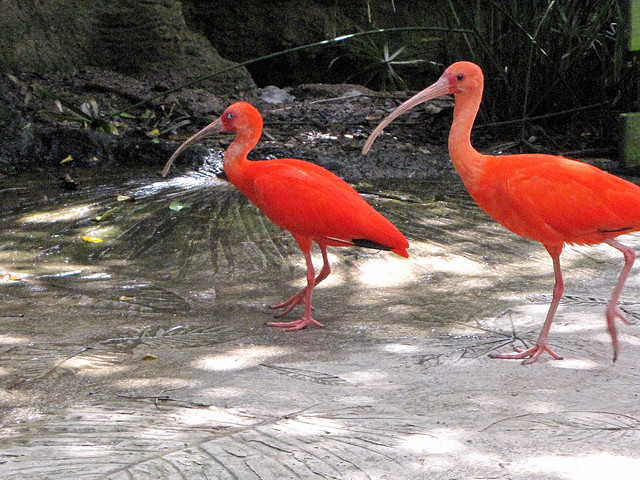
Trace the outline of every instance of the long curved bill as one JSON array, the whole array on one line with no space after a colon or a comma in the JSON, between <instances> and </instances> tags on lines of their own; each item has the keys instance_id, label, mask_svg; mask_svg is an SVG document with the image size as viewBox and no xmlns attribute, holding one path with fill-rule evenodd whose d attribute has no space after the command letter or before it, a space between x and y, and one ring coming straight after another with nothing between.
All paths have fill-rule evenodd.
<instances>
[{"instance_id":1,"label":"long curved bill","mask_svg":"<svg viewBox=\"0 0 640 480\"><path fill-rule=\"evenodd\" d=\"M183 151L190 145L206 137L222 131L223 129L222 121L218 119L207 126L186 140L172 155L165 165L162 172L162 176L166 177L174 161L179 155Z\"/></svg>"},{"instance_id":2,"label":"long curved bill","mask_svg":"<svg viewBox=\"0 0 640 480\"><path fill-rule=\"evenodd\" d=\"M451 93L448 79L443 76L433 84L412 97L401 105L388 116L376 127L367 140L362 150L363 154L367 154L373 143L379 134L382 133L383 129L398 117L415 106L432 99Z\"/></svg>"}]
</instances>

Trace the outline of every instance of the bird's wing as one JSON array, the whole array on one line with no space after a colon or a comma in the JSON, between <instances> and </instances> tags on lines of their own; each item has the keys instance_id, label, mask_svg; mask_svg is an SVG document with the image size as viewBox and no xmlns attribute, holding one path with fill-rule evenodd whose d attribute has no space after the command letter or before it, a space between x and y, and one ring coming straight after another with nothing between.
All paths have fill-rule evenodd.
<instances>
[{"instance_id":1,"label":"bird's wing","mask_svg":"<svg viewBox=\"0 0 640 480\"><path fill-rule=\"evenodd\" d=\"M516 155L503 158L497 157L497 162L502 161L502 169L493 168L494 201L487 212L509 229L520 235L540 241L545 244L578 243L597 243L615 233L640 229L640 187L587 164L563 158L544 155Z\"/></svg>"},{"instance_id":2,"label":"bird's wing","mask_svg":"<svg viewBox=\"0 0 640 480\"><path fill-rule=\"evenodd\" d=\"M341 239L350 242L356 239L368 240L394 248L406 248L406 240L392 224L365 201L351 186L329 171L310 163L286 159L274 161L254 163L262 164L254 175L252 192L247 194L252 202L269 218L278 225L296 234L313 238Z\"/></svg>"}]
</instances>

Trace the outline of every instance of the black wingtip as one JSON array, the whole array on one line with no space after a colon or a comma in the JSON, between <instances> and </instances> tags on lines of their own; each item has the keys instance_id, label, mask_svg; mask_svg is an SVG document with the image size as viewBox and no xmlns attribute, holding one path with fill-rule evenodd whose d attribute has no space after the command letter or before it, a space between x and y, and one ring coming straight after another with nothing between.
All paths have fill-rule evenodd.
<instances>
[{"instance_id":1,"label":"black wingtip","mask_svg":"<svg viewBox=\"0 0 640 480\"><path fill-rule=\"evenodd\" d=\"M367 239L353 239L352 242L354 246L379 250L390 251L394 249L390 247L385 245L383 245L378 243Z\"/></svg>"}]
</instances>

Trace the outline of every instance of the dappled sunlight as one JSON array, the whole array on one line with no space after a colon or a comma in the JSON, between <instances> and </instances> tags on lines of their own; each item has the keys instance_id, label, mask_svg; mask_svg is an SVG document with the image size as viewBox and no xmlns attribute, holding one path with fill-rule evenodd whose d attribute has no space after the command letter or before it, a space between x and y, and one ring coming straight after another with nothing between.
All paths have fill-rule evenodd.
<instances>
[{"instance_id":1,"label":"dappled sunlight","mask_svg":"<svg viewBox=\"0 0 640 480\"><path fill-rule=\"evenodd\" d=\"M400 447L408 450L414 453L443 454L455 454L459 455L468 448L462 442L453 438L451 430L442 428L431 432L409 435L400 441Z\"/></svg>"},{"instance_id":2,"label":"dappled sunlight","mask_svg":"<svg viewBox=\"0 0 640 480\"><path fill-rule=\"evenodd\" d=\"M606 478L635 478L640 470L640 458L621 455L615 455L605 452L587 455L548 455L532 456L526 459L520 466L523 474L525 470L535 476L540 475L548 475L552 473L564 480L600 480Z\"/></svg>"},{"instance_id":3,"label":"dappled sunlight","mask_svg":"<svg viewBox=\"0 0 640 480\"><path fill-rule=\"evenodd\" d=\"M30 343L30 339L26 337L16 336L4 334L0 334L0 345L22 345Z\"/></svg>"},{"instance_id":4,"label":"dappled sunlight","mask_svg":"<svg viewBox=\"0 0 640 480\"><path fill-rule=\"evenodd\" d=\"M96 204L82 204L80 205L73 205L59 208L59 209L42 212L36 212L27 214L18 219L18 223L49 223L62 222L76 220L96 215L101 207Z\"/></svg>"},{"instance_id":5,"label":"dappled sunlight","mask_svg":"<svg viewBox=\"0 0 640 480\"><path fill-rule=\"evenodd\" d=\"M373 384L381 385L388 382L388 373L382 370L370 369L368 370L356 370L348 372L348 374L343 375L345 379L351 382L365 386Z\"/></svg>"},{"instance_id":6,"label":"dappled sunlight","mask_svg":"<svg viewBox=\"0 0 640 480\"><path fill-rule=\"evenodd\" d=\"M403 258L393 255L385 255L384 258L369 258L359 263L358 268L359 274L357 279L361 285L376 287L400 287L415 282L418 277L422 275L415 265Z\"/></svg>"},{"instance_id":7,"label":"dappled sunlight","mask_svg":"<svg viewBox=\"0 0 640 480\"><path fill-rule=\"evenodd\" d=\"M202 357L193 363L194 368L210 371L228 371L239 370L255 366L268 359L290 353L291 349L289 348L273 346L247 346L245 347L239 347L223 354Z\"/></svg>"},{"instance_id":8,"label":"dappled sunlight","mask_svg":"<svg viewBox=\"0 0 640 480\"><path fill-rule=\"evenodd\" d=\"M411 345L394 343L392 344L383 345L383 350L392 353L399 353L403 354L419 352L420 348L416 345Z\"/></svg>"},{"instance_id":9,"label":"dappled sunlight","mask_svg":"<svg viewBox=\"0 0 640 480\"><path fill-rule=\"evenodd\" d=\"M115 364L99 357L78 355L64 361L63 365L64 367L73 369L77 375L83 375L100 376L117 374L121 374L126 371L130 371L134 368L129 365L123 365Z\"/></svg>"},{"instance_id":10,"label":"dappled sunlight","mask_svg":"<svg viewBox=\"0 0 640 480\"><path fill-rule=\"evenodd\" d=\"M565 369L588 370L598 370L601 366L597 363L587 359L574 359L568 358L561 361L551 363L549 367L556 368Z\"/></svg>"},{"instance_id":11,"label":"dappled sunlight","mask_svg":"<svg viewBox=\"0 0 640 480\"><path fill-rule=\"evenodd\" d=\"M84 236L98 238L102 240L106 240L110 239L115 238L119 235L121 231L121 227L117 225L112 224L106 225L91 226L80 229L78 239Z\"/></svg>"},{"instance_id":12,"label":"dappled sunlight","mask_svg":"<svg viewBox=\"0 0 640 480\"><path fill-rule=\"evenodd\" d=\"M151 378L137 377L132 378L131 374L129 377L112 381L115 387L126 389L154 387L160 387L164 389L163 391L171 391L175 389L181 389L200 386L201 382L198 380L190 379L186 379L183 377L173 377L155 376Z\"/></svg>"},{"instance_id":13,"label":"dappled sunlight","mask_svg":"<svg viewBox=\"0 0 640 480\"><path fill-rule=\"evenodd\" d=\"M434 256L430 257L423 262L421 262L423 267L433 270L454 274L466 275L473 274L477 275L484 272L485 268L482 264L461 256L447 256Z\"/></svg>"},{"instance_id":14,"label":"dappled sunlight","mask_svg":"<svg viewBox=\"0 0 640 480\"><path fill-rule=\"evenodd\" d=\"M334 419L318 417L306 416L300 415L293 419L288 419L278 424L277 429L282 432L294 436L306 436L317 435L319 436L343 433L345 427L342 423Z\"/></svg>"},{"instance_id":15,"label":"dappled sunlight","mask_svg":"<svg viewBox=\"0 0 640 480\"><path fill-rule=\"evenodd\" d=\"M188 190L197 187L213 186L218 184L227 183L219 179L215 176L210 176L204 177L195 175L191 172L181 176L172 177L140 186L131 192L136 198L140 198L160 194L164 194L164 190L170 189L177 190L177 194L181 194L184 190Z\"/></svg>"},{"instance_id":16,"label":"dappled sunlight","mask_svg":"<svg viewBox=\"0 0 640 480\"><path fill-rule=\"evenodd\" d=\"M219 399L229 399L239 397L245 393L246 393L244 389L228 386L223 387L213 387L202 389L199 393L204 397Z\"/></svg>"},{"instance_id":17,"label":"dappled sunlight","mask_svg":"<svg viewBox=\"0 0 640 480\"><path fill-rule=\"evenodd\" d=\"M68 458L79 459L83 458L92 463L99 460L98 459L110 456L115 453L115 447L106 447L103 445L91 445L83 444L81 445L66 445L61 447L61 456L68 456Z\"/></svg>"},{"instance_id":18,"label":"dappled sunlight","mask_svg":"<svg viewBox=\"0 0 640 480\"><path fill-rule=\"evenodd\" d=\"M182 409L178 412L174 412L174 416L183 423L188 426L195 426L206 425L210 427L221 424L242 425L251 424L254 419L233 413L233 410L225 409L210 406L206 408L194 409Z\"/></svg>"},{"instance_id":19,"label":"dappled sunlight","mask_svg":"<svg viewBox=\"0 0 640 480\"><path fill-rule=\"evenodd\" d=\"M412 262L429 272L440 271L451 274L469 275L470 274L475 275L487 273L488 266L484 263L472 259L466 256L452 253L451 249L428 241L418 242L415 241L411 243L411 250L410 250Z\"/></svg>"},{"instance_id":20,"label":"dappled sunlight","mask_svg":"<svg viewBox=\"0 0 640 480\"><path fill-rule=\"evenodd\" d=\"M640 325L636 325L626 326L618 328L619 334L619 340L623 343L627 344L635 348L640 347L640 336L630 335L634 330L630 329L636 328ZM628 327L629 331L628 335L625 331Z\"/></svg>"}]
</instances>

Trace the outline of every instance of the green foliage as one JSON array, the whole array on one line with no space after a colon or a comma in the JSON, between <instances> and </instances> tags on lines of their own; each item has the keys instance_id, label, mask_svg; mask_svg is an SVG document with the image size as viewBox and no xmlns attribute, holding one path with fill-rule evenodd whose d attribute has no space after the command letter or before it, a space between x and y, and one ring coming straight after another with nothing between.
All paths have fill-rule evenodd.
<instances>
[{"instance_id":1,"label":"green foliage","mask_svg":"<svg viewBox=\"0 0 640 480\"><path fill-rule=\"evenodd\" d=\"M623 14L620 0L549 0L543 1L521 0L506 1L498 0L447 0L449 14L447 18L451 27L472 29L475 35L465 35L462 43L459 36L447 35L443 64L462 59L471 59L482 66L487 76L485 112L488 120L502 120L518 117L524 118L614 101L621 96L629 66L625 61L626 40L620 27Z\"/></svg>"},{"instance_id":2,"label":"green foliage","mask_svg":"<svg viewBox=\"0 0 640 480\"><path fill-rule=\"evenodd\" d=\"M408 90L406 83L396 70L400 66L407 67L416 66L427 61L414 55L407 56L406 50L407 46L403 45L391 51L389 46L394 41L386 36L381 39L373 36L355 37L348 45L347 53L337 57L330 63L329 68L339 61L348 61L351 65L352 72L344 78L345 82L356 82L368 86L373 86L383 90Z\"/></svg>"}]
</instances>

